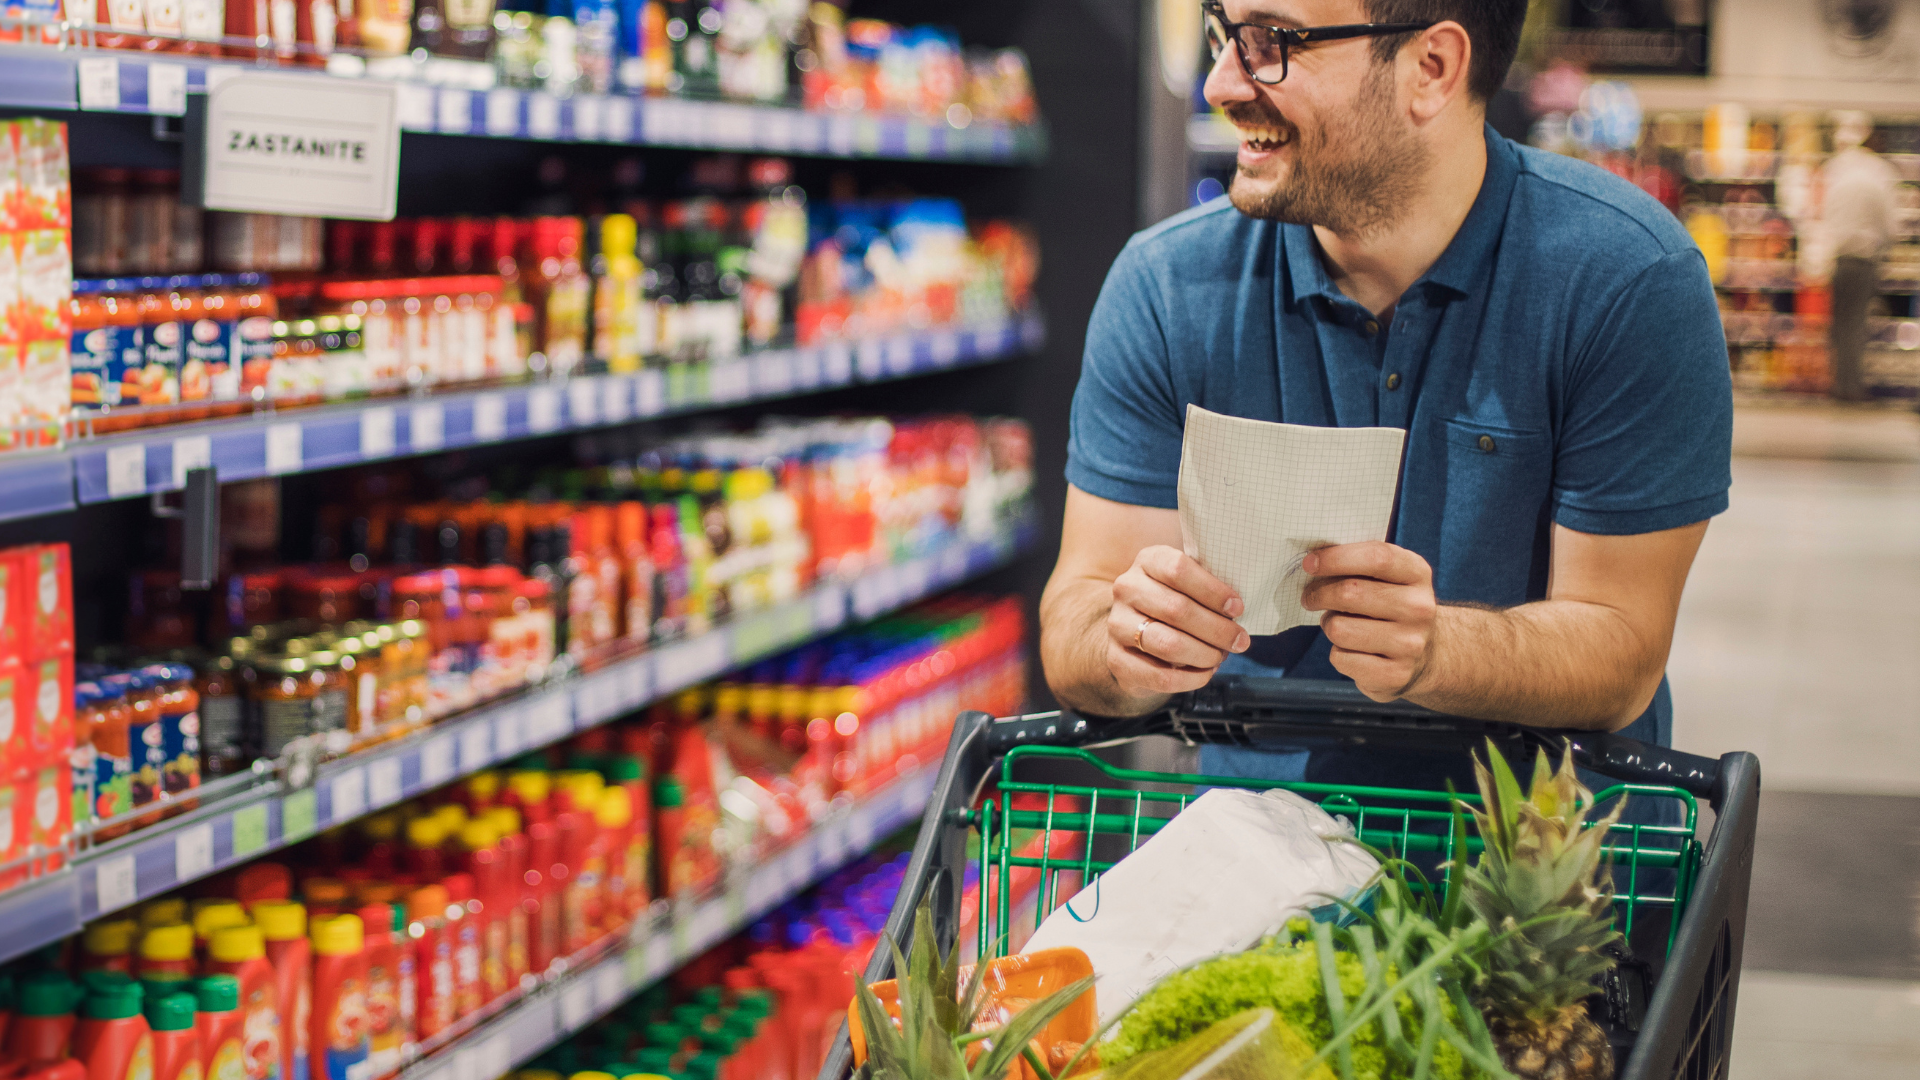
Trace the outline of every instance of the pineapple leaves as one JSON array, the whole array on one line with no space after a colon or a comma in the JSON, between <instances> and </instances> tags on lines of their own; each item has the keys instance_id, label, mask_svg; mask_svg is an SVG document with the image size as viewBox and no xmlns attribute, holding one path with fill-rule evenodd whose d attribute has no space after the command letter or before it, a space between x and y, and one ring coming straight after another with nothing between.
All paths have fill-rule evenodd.
<instances>
[{"instance_id":1,"label":"pineapple leaves","mask_svg":"<svg viewBox=\"0 0 1920 1080\"><path fill-rule=\"evenodd\" d=\"M1093 987L1093 979L1087 976L1028 1006L1015 1015L993 1036L990 1049L975 1062L970 1072L971 1080L998 1080L1052 1019ZM1043 1066L1035 1070L1045 1080L1053 1080Z\"/></svg>"},{"instance_id":2,"label":"pineapple leaves","mask_svg":"<svg viewBox=\"0 0 1920 1080\"><path fill-rule=\"evenodd\" d=\"M895 1078L903 1080L911 1075L906 1064L909 1059L905 1035L894 1024L883 1005L862 976L856 974L857 992L855 998L867 1044L867 1063L870 1075L876 1079Z\"/></svg>"}]
</instances>

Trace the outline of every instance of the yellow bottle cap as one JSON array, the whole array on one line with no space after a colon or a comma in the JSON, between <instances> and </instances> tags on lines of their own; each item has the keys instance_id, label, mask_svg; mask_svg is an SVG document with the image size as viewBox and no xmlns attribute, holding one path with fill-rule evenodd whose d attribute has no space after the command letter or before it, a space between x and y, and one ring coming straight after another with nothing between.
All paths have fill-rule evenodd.
<instances>
[{"instance_id":1,"label":"yellow bottle cap","mask_svg":"<svg viewBox=\"0 0 1920 1080\"><path fill-rule=\"evenodd\" d=\"M501 785L501 777L497 771L486 771L474 775L466 781L465 788L476 804L483 805L498 796Z\"/></svg>"},{"instance_id":2,"label":"yellow bottle cap","mask_svg":"<svg viewBox=\"0 0 1920 1080\"><path fill-rule=\"evenodd\" d=\"M226 963L236 963L265 957L264 938L260 926L248 924L228 927L216 931L212 934L209 945L209 954L214 960Z\"/></svg>"},{"instance_id":3,"label":"yellow bottle cap","mask_svg":"<svg viewBox=\"0 0 1920 1080\"><path fill-rule=\"evenodd\" d=\"M407 822L406 833L409 844L417 848L438 848L444 843L446 836L446 829L437 817L420 817Z\"/></svg>"},{"instance_id":4,"label":"yellow bottle cap","mask_svg":"<svg viewBox=\"0 0 1920 1080\"><path fill-rule=\"evenodd\" d=\"M595 822L602 829L621 829L626 827L632 822L632 809L630 793L624 788L620 787L606 788L600 795L595 808Z\"/></svg>"},{"instance_id":5,"label":"yellow bottle cap","mask_svg":"<svg viewBox=\"0 0 1920 1080\"><path fill-rule=\"evenodd\" d=\"M237 902L226 900L204 906L194 915L193 928L195 936L201 941L209 941L217 931L230 927L244 925L250 921L246 912Z\"/></svg>"},{"instance_id":6,"label":"yellow bottle cap","mask_svg":"<svg viewBox=\"0 0 1920 1080\"><path fill-rule=\"evenodd\" d=\"M317 955L326 956L351 955L362 951L364 940L364 927L360 918L352 913L314 918L311 925L311 938L313 950Z\"/></svg>"},{"instance_id":7,"label":"yellow bottle cap","mask_svg":"<svg viewBox=\"0 0 1920 1080\"><path fill-rule=\"evenodd\" d=\"M253 905L252 914L265 939L269 941L295 940L306 936L307 913L303 904L291 901L262 901Z\"/></svg>"},{"instance_id":8,"label":"yellow bottle cap","mask_svg":"<svg viewBox=\"0 0 1920 1080\"><path fill-rule=\"evenodd\" d=\"M131 917L97 922L87 927L83 940L84 949L88 955L101 957L126 955L130 953L138 936L139 924Z\"/></svg>"},{"instance_id":9,"label":"yellow bottle cap","mask_svg":"<svg viewBox=\"0 0 1920 1080\"><path fill-rule=\"evenodd\" d=\"M470 851L477 851L490 848L498 841L499 837L496 829L484 819L476 819L466 823L460 830L459 839L463 847Z\"/></svg>"},{"instance_id":10,"label":"yellow bottle cap","mask_svg":"<svg viewBox=\"0 0 1920 1080\"><path fill-rule=\"evenodd\" d=\"M465 806L455 803L449 803L436 808L433 817L441 826L446 835L457 835L469 818Z\"/></svg>"},{"instance_id":11,"label":"yellow bottle cap","mask_svg":"<svg viewBox=\"0 0 1920 1080\"><path fill-rule=\"evenodd\" d=\"M370 842L391 841L399 835L400 819L396 813L384 813L371 816L361 823L362 834Z\"/></svg>"},{"instance_id":12,"label":"yellow bottle cap","mask_svg":"<svg viewBox=\"0 0 1920 1080\"><path fill-rule=\"evenodd\" d=\"M174 923L149 927L140 940L140 958L146 961L184 961L193 959L194 937L193 929L185 923Z\"/></svg>"},{"instance_id":13,"label":"yellow bottle cap","mask_svg":"<svg viewBox=\"0 0 1920 1080\"><path fill-rule=\"evenodd\" d=\"M175 897L153 900L141 906L139 917L141 926L145 928L186 922L187 906L184 899Z\"/></svg>"},{"instance_id":14,"label":"yellow bottle cap","mask_svg":"<svg viewBox=\"0 0 1920 1080\"><path fill-rule=\"evenodd\" d=\"M604 780L598 772L590 770L568 770L559 774L558 783L572 798L577 807L590 807L598 797L599 793L604 787Z\"/></svg>"},{"instance_id":15,"label":"yellow bottle cap","mask_svg":"<svg viewBox=\"0 0 1920 1080\"><path fill-rule=\"evenodd\" d=\"M778 688L770 684L754 684L747 689L747 711L749 716L757 718L773 716L776 712L778 699Z\"/></svg>"},{"instance_id":16,"label":"yellow bottle cap","mask_svg":"<svg viewBox=\"0 0 1920 1080\"><path fill-rule=\"evenodd\" d=\"M616 1080L612 1073L600 1071L581 1071L571 1074L568 1080Z\"/></svg>"},{"instance_id":17,"label":"yellow bottle cap","mask_svg":"<svg viewBox=\"0 0 1920 1080\"><path fill-rule=\"evenodd\" d=\"M515 807L497 806L489 809L485 816L486 822L493 827L498 835L503 837L520 833L522 829L522 823L519 811Z\"/></svg>"},{"instance_id":18,"label":"yellow bottle cap","mask_svg":"<svg viewBox=\"0 0 1920 1080\"><path fill-rule=\"evenodd\" d=\"M545 771L524 770L511 773L508 777L508 787L523 803L535 804L544 803L551 793L551 778Z\"/></svg>"}]
</instances>

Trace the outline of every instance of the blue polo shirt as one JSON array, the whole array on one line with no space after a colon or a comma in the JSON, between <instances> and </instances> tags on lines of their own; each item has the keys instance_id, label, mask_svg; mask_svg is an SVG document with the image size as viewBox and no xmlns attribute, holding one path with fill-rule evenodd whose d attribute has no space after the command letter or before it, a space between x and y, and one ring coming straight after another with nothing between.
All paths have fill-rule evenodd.
<instances>
[{"instance_id":1,"label":"blue polo shirt","mask_svg":"<svg viewBox=\"0 0 1920 1080\"><path fill-rule=\"evenodd\" d=\"M1702 255L1673 215L1639 188L1592 165L1515 144L1488 129L1486 178L1467 217L1442 256L1400 297L1388 325L1340 292L1327 275L1311 228L1250 219L1221 197L1133 236L1111 269L1089 323L1083 368L1072 408L1067 480L1088 493L1127 504L1174 508L1186 404L1225 414L1308 425L1401 427L1408 432L1401 486L1390 538L1430 562L1438 599L1512 606L1546 595L1552 524L1591 534L1639 534L1697 523L1728 505L1732 411L1728 357L1714 294ZM1422 755L1355 754L1275 755L1209 747L1201 764L1210 774L1420 784L1437 779ZM1340 679L1317 627L1256 640L1226 671ZM1653 703L1625 734L1669 744L1672 705L1664 679Z\"/></svg>"}]
</instances>

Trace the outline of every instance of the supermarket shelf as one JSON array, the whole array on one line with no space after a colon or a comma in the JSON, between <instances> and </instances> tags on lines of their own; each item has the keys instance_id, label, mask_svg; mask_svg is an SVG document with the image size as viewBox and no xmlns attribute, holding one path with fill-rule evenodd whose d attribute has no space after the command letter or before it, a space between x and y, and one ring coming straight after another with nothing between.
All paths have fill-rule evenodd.
<instances>
[{"instance_id":1,"label":"supermarket shelf","mask_svg":"<svg viewBox=\"0 0 1920 1080\"><path fill-rule=\"evenodd\" d=\"M1029 507L987 539L952 541L929 555L870 571L850 581L824 583L786 605L729 620L712 630L463 714L403 741L324 765L311 787L289 793L267 782L73 856L72 865L0 895L0 961L76 933L83 923L313 835L630 712L660 698L842 627L904 606L1007 563L1031 543L1037 527Z\"/></svg>"},{"instance_id":2,"label":"supermarket shelf","mask_svg":"<svg viewBox=\"0 0 1920 1080\"><path fill-rule=\"evenodd\" d=\"M189 468L212 464L223 481L296 473L536 437L790 397L866 382L871 383L993 362L1035 349L1045 340L1045 323L1037 313L1002 323L910 333L880 339L758 352L732 361L651 368L629 375L595 375L487 390L375 399L340 405L255 414L247 418L163 426L72 442L64 450L25 453L0 460L0 520L57 512L91 504L179 489Z\"/></svg>"},{"instance_id":3,"label":"supermarket shelf","mask_svg":"<svg viewBox=\"0 0 1920 1080\"><path fill-rule=\"evenodd\" d=\"M1043 126L980 121L960 128L910 117L857 113L815 113L787 107L704 100L587 94L564 98L544 92L502 88L479 90L400 81L398 109L402 130L467 136L697 148L834 157L1020 164L1042 159L1048 144ZM241 72L263 70L321 80L339 77L321 72L206 61L176 54L158 57L118 51L0 46L0 107L182 116L188 94L202 93Z\"/></svg>"},{"instance_id":4,"label":"supermarket shelf","mask_svg":"<svg viewBox=\"0 0 1920 1080\"><path fill-rule=\"evenodd\" d=\"M721 893L699 901L673 905L673 911L638 921L627 936L588 954L572 970L556 975L479 1025L405 1068L400 1080L484 1080L520 1065L606 1014L636 992L676 970L688 960L744 929L754 920L832 873L891 833L917 820L924 812L939 768L931 763L902 776L880 792L822 822L787 848L762 861Z\"/></svg>"}]
</instances>

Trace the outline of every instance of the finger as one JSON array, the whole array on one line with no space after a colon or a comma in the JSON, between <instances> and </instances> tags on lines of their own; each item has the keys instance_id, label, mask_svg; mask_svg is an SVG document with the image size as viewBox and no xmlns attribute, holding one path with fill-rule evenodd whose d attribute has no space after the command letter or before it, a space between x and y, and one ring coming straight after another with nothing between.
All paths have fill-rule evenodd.
<instances>
[{"instance_id":1,"label":"finger","mask_svg":"<svg viewBox=\"0 0 1920 1080\"><path fill-rule=\"evenodd\" d=\"M1173 666L1128 648L1115 646L1109 649L1109 667L1121 689L1129 694L1169 694L1185 692L1206 686L1214 672Z\"/></svg>"},{"instance_id":2,"label":"finger","mask_svg":"<svg viewBox=\"0 0 1920 1080\"><path fill-rule=\"evenodd\" d=\"M1180 550L1164 545L1157 545L1143 549L1136 558L1134 565L1156 580L1190 597L1205 607L1231 618L1238 618L1245 610L1244 602L1233 589Z\"/></svg>"},{"instance_id":3,"label":"finger","mask_svg":"<svg viewBox=\"0 0 1920 1080\"><path fill-rule=\"evenodd\" d=\"M1308 611L1336 611L1395 621L1416 622L1421 620L1423 590L1416 586L1399 585L1363 577L1314 578L1302 592L1302 605Z\"/></svg>"},{"instance_id":4,"label":"finger","mask_svg":"<svg viewBox=\"0 0 1920 1080\"><path fill-rule=\"evenodd\" d=\"M1419 634L1405 624L1335 612L1323 615L1321 621L1322 631L1334 647L1352 652L1369 654L1408 662L1421 654L1424 646Z\"/></svg>"},{"instance_id":5,"label":"finger","mask_svg":"<svg viewBox=\"0 0 1920 1080\"><path fill-rule=\"evenodd\" d=\"M1303 559L1303 570L1317 577L1360 576L1403 585L1415 585L1431 580L1431 570L1426 561L1415 552L1389 543L1371 541L1358 543L1323 547L1307 554Z\"/></svg>"},{"instance_id":6,"label":"finger","mask_svg":"<svg viewBox=\"0 0 1920 1080\"><path fill-rule=\"evenodd\" d=\"M1244 630L1230 619L1206 608L1189 596L1140 572L1130 570L1115 581L1114 598L1144 617L1150 617L1223 651L1242 652L1250 645L1250 638Z\"/></svg>"},{"instance_id":7,"label":"finger","mask_svg":"<svg viewBox=\"0 0 1920 1080\"><path fill-rule=\"evenodd\" d=\"M1120 646L1140 651L1169 663L1211 670L1225 660L1226 653L1123 603L1116 603L1109 614L1108 627L1111 640Z\"/></svg>"},{"instance_id":8,"label":"finger","mask_svg":"<svg viewBox=\"0 0 1920 1080\"><path fill-rule=\"evenodd\" d=\"M1403 663L1392 661L1370 653L1356 652L1336 647L1330 650L1329 659L1335 669L1355 682L1356 687L1372 700L1382 702L1397 700L1412 678L1410 669Z\"/></svg>"}]
</instances>

